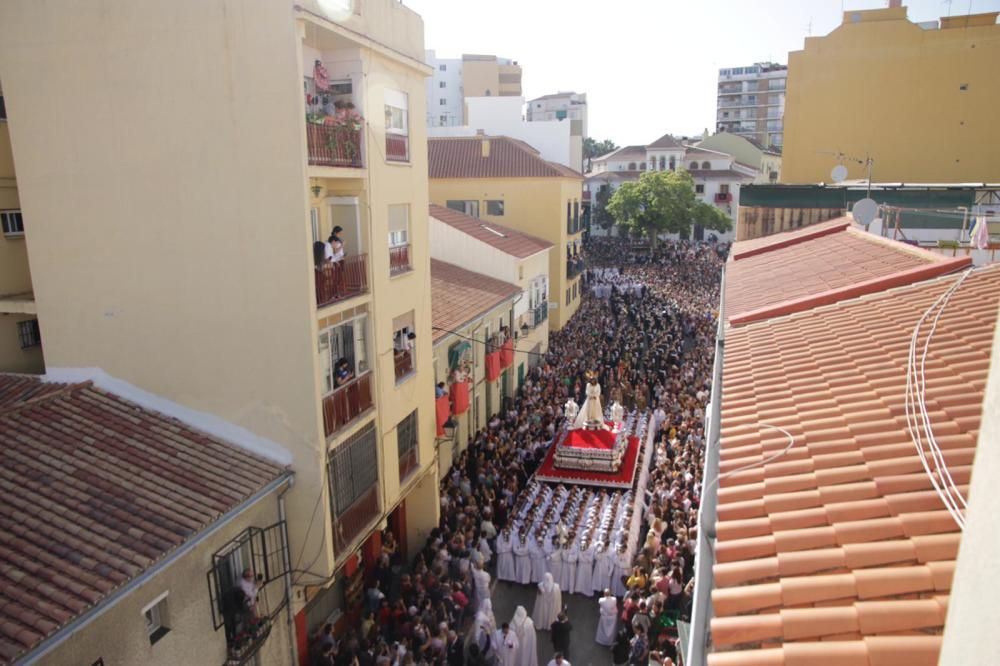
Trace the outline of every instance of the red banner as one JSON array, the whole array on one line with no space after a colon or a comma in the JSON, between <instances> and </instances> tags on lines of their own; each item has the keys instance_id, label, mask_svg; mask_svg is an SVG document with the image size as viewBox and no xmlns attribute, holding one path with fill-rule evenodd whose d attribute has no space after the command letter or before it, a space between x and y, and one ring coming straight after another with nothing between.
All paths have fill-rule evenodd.
<instances>
[{"instance_id":1,"label":"red banner","mask_svg":"<svg viewBox=\"0 0 1000 666\"><path fill-rule=\"evenodd\" d=\"M452 414L459 415L465 413L469 407L469 383L467 379L466 381L453 383L451 386Z\"/></svg>"},{"instance_id":2,"label":"red banner","mask_svg":"<svg viewBox=\"0 0 1000 666\"><path fill-rule=\"evenodd\" d=\"M444 425L448 420L450 416L450 402L447 394L436 399L436 414L437 436L444 436Z\"/></svg>"},{"instance_id":3,"label":"red banner","mask_svg":"<svg viewBox=\"0 0 1000 666\"><path fill-rule=\"evenodd\" d=\"M508 339L502 346L500 350L500 364L503 369L513 365L514 360L513 339Z\"/></svg>"},{"instance_id":4,"label":"red banner","mask_svg":"<svg viewBox=\"0 0 1000 666\"><path fill-rule=\"evenodd\" d=\"M485 361L486 377L487 381L495 381L500 375L501 366L500 359L500 351L496 351L485 355Z\"/></svg>"}]
</instances>

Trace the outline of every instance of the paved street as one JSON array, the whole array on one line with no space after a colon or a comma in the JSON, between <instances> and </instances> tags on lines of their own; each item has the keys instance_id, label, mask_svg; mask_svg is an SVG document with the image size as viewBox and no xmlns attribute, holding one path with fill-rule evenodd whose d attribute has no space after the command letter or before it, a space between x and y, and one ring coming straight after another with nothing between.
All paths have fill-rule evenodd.
<instances>
[{"instance_id":1,"label":"paved street","mask_svg":"<svg viewBox=\"0 0 1000 666\"><path fill-rule=\"evenodd\" d=\"M568 607L569 620L573 624L571 650L569 660L573 666L608 666L612 663L610 649L595 643L598 614L597 596L589 598L576 594L571 595L563 594L563 604ZM511 620L518 605L523 605L530 615L533 610L538 587L515 584L500 580L496 585L492 595L493 607L498 627L502 622ZM545 666L552 657L553 651L550 639L550 633L536 626L539 666Z\"/></svg>"}]
</instances>

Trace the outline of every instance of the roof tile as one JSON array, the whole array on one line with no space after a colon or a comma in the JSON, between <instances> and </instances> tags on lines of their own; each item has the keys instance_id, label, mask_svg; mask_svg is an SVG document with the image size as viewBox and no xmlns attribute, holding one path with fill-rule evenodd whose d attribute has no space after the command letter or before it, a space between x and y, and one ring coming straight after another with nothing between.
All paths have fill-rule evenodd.
<instances>
[{"instance_id":1,"label":"roof tile","mask_svg":"<svg viewBox=\"0 0 1000 666\"><path fill-rule=\"evenodd\" d=\"M433 335L434 342L447 336L450 332L483 315L521 292L521 287L438 260L431 259L431 292Z\"/></svg>"},{"instance_id":2,"label":"roof tile","mask_svg":"<svg viewBox=\"0 0 1000 666\"><path fill-rule=\"evenodd\" d=\"M430 216L435 219L507 254L519 258L525 258L552 247L552 243L536 237L493 222L472 217L448 208L430 204Z\"/></svg>"},{"instance_id":3,"label":"roof tile","mask_svg":"<svg viewBox=\"0 0 1000 666\"><path fill-rule=\"evenodd\" d=\"M429 177L433 179L452 178L502 178L543 177L583 179L582 174L566 166L543 159L538 151L523 141L503 136L475 136L471 137L447 137L427 138ZM488 155L484 156L484 141L489 143Z\"/></svg>"}]
</instances>

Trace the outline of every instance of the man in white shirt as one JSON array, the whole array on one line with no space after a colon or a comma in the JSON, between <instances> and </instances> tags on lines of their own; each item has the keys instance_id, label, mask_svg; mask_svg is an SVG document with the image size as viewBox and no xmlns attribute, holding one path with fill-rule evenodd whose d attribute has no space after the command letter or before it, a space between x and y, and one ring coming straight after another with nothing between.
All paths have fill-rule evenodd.
<instances>
[{"instance_id":1,"label":"man in white shirt","mask_svg":"<svg viewBox=\"0 0 1000 666\"><path fill-rule=\"evenodd\" d=\"M570 662L564 658L561 652L556 652L553 657L553 659L548 662L547 666L571 666Z\"/></svg>"},{"instance_id":2,"label":"man in white shirt","mask_svg":"<svg viewBox=\"0 0 1000 666\"><path fill-rule=\"evenodd\" d=\"M496 634L494 642L497 656L497 666L518 666L516 660L519 644L516 634L510 629L509 623L504 622Z\"/></svg>"}]
</instances>

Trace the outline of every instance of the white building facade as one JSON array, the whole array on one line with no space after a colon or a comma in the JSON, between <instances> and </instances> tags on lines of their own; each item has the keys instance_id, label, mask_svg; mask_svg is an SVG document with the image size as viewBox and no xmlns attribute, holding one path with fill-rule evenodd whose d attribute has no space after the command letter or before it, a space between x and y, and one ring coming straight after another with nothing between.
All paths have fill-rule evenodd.
<instances>
[{"instance_id":1,"label":"white building facade","mask_svg":"<svg viewBox=\"0 0 1000 666\"><path fill-rule=\"evenodd\" d=\"M528 122L549 121L580 121L582 137L588 137L587 102L586 93L565 92L555 93L530 100L527 105L526 118Z\"/></svg>"},{"instance_id":2,"label":"white building facade","mask_svg":"<svg viewBox=\"0 0 1000 666\"><path fill-rule=\"evenodd\" d=\"M462 85L462 59L458 58L445 59L437 58L434 50L426 50L425 55L425 62L434 69L433 73L426 81L426 93L427 97L426 116L427 127L441 127L460 126L464 124L464 99Z\"/></svg>"}]
</instances>

